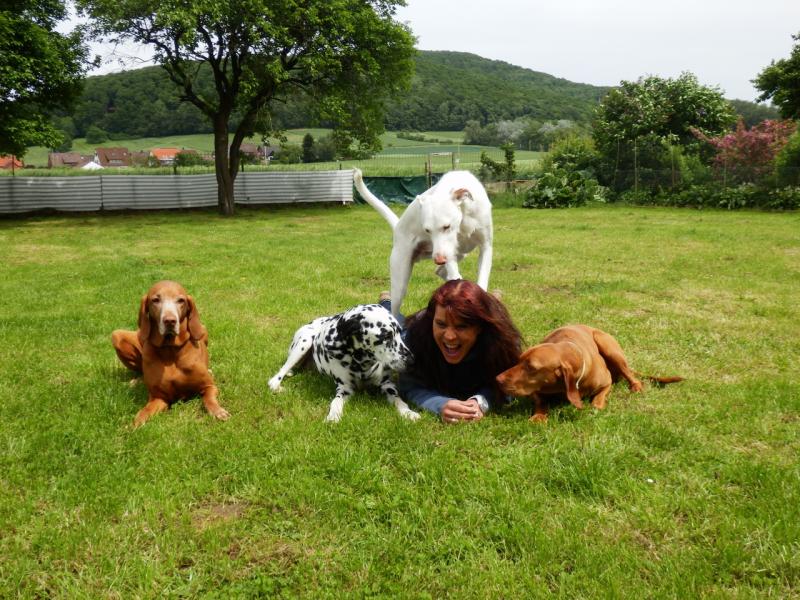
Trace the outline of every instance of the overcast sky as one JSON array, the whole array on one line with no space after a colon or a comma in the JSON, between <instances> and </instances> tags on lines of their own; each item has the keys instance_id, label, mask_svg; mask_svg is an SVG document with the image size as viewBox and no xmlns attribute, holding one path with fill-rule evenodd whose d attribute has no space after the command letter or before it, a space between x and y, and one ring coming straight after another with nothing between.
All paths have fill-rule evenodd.
<instances>
[{"instance_id":1,"label":"overcast sky","mask_svg":"<svg viewBox=\"0 0 800 600\"><path fill-rule=\"evenodd\" d=\"M408 23L418 39L419 49L464 51L546 73L575 82L603 85L617 85L622 80L635 80L644 75L675 77L685 70L694 73L703 85L720 87L726 97L753 101L758 94L750 82L770 61L788 57L794 43L790 35L800 33L800 0L407 0L407 6L398 10L398 20Z\"/></svg>"},{"instance_id":2,"label":"overcast sky","mask_svg":"<svg viewBox=\"0 0 800 600\"><path fill-rule=\"evenodd\" d=\"M694 73L703 85L720 87L726 97L754 101L758 94L750 82L770 61L788 57L794 44L790 35L800 33L800 0L539 0L406 0L408 6L398 9L397 18L411 27L420 49L463 51L546 73L575 82L611 86L646 75L675 77L685 70ZM93 74L121 70L119 59L129 68L143 67L149 52L128 47L117 49L114 57L109 46L95 46L94 51L103 54L104 66Z\"/></svg>"}]
</instances>

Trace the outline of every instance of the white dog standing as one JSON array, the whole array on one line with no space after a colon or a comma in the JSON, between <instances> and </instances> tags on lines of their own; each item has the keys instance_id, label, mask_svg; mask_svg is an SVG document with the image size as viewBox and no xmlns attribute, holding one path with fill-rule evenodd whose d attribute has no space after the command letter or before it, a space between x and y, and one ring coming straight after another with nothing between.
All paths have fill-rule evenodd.
<instances>
[{"instance_id":1,"label":"white dog standing","mask_svg":"<svg viewBox=\"0 0 800 600\"><path fill-rule=\"evenodd\" d=\"M371 193L364 183L361 171L354 168L354 183L361 196L382 215L392 228L394 236L390 261L392 315L399 315L402 302L406 294L414 262L429 257L437 264L436 273L445 280L460 279L458 262L475 247L479 248L477 284L486 291L488 287L492 263L493 229L492 225L491 204L484 187L470 171L452 171L445 174L435 185L416 197L400 218L381 201Z\"/></svg>"}]
</instances>

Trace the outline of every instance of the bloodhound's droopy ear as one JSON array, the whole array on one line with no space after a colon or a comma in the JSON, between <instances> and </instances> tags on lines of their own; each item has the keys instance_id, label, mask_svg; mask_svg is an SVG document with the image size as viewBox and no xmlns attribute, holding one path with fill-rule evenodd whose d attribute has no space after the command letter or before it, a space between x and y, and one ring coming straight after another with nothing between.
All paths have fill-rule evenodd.
<instances>
[{"instance_id":1,"label":"bloodhound's droopy ear","mask_svg":"<svg viewBox=\"0 0 800 600\"><path fill-rule=\"evenodd\" d=\"M187 315L188 321L188 329L191 339L194 341L201 339L204 333L204 329L200 320L198 311L195 303L193 297L187 295L188 311Z\"/></svg>"},{"instance_id":2,"label":"bloodhound's droopy ear","mask_svg":"<svg viewBox=\"0 0 800 600\"><path fill-rule=\"evenodd\" d=\"M578 409L583 409L583 404L580 392L577 386L577 382L571 366L565 363L561 363L560 370L562 371L567 399Z\"/></svg>"},{"instance_id":3,"label":"bloodhound's droopy ear","mask_svg":"<svg viewBox=\"0 0 800 600\"><path fill-rule=\"evenodd\" d=\"M144 345L145 341L149 338L151 325L149 311L148 294L145 294L141 300L138 318L138 337L140 344Z\"/></svg>"}]
</instances>

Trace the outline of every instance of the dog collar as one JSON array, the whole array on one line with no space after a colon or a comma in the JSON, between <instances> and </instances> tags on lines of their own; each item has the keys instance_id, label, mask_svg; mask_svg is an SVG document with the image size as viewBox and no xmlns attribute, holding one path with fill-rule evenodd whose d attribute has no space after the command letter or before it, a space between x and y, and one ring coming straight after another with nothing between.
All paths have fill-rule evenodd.
<instances>
[{"instance_id":1,"label":"dog collar","mask_svg":"<svg viewBox=\"0 0 800 600\"><path fill-rule=\"evenodd\" d=\"M576 382L576 389L579 389L580 382L585 373L586 363L585 358L581 349L578 345L573 342L569 340L564 340L569 344L570 344L576 348L578 352L581 357L582 362L581 373Z\"/></svg>"}]
</instances>

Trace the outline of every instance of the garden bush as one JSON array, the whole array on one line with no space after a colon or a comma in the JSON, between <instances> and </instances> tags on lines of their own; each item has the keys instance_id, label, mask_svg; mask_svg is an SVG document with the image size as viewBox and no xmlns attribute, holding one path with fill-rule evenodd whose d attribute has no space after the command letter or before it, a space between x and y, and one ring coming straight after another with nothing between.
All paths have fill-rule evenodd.
<instances>
[{"instance_id":1,"label":"garden bush","mask_svg":"<svg viewBox=\"0 0 800 600\"><path fill-rule=\"evenodd\" d=\"M744 209L792 210L800 208L800 186L771 189L749 183L736 186L724 187L712 185L692 185L676 190L662 190L658 192L628 190L617 195L616 201L624 204L708 208L720 208L729 210Z\"/></svg>"},{"instance_id":2,"label":"garden bush","mask_svg":"<svg viewBox=\"0 0 800 600\"><path fill-rule=\"evenodd\" d=\"M589 201L605 201L605 189L586 171L572 171L564 169L556 169L542 174L536 179L532 188L528 191L526 199L523 203L523 207L530 208L564 208L584 205Z\"/></svg>"},{"instance_id":3,"label":"garden bush","mask_svg":"<svg viewBox=\"0 0 800 600\"><path fill-rule=\"evenodd\" d=\"M523 206L530 208L561 208L584 205L588 201L604 201L606 189L597 182L597 168L600 158L590 138L572 135L557 141L543 161L540 173L536 179L534 185L528 192Z\"/></svg>"},{"instance_id":4,"label":"garden bush","mask_svg":"<svg viewBox=\"0 0 800 600\"><path fill-rule=\"evenodd\" d=\"M551 171L555 169L564 169L570 171L586 171L595 176L601 158L595 147L594 142L590 137L571 135L555 142L547 156L543 159L541 168L542 172Z\"/></svg>"},{"instance_id":5,"label":"garden bush","mask_svg":"<svg viewBox=\"0 0 800 600\"><path fill-rule=\"evenodd\" d=\"M800 130L794 132L780 151L775 158L775 172L778 185L783 186L796 186L800 185Z\"/></svg>"}]
</instances>

